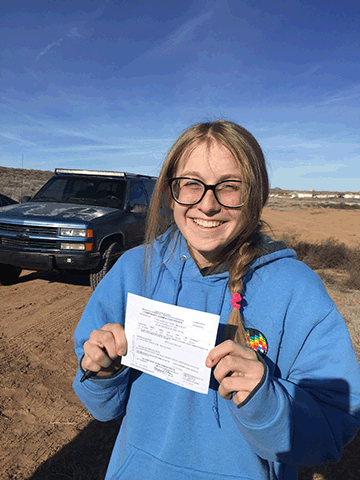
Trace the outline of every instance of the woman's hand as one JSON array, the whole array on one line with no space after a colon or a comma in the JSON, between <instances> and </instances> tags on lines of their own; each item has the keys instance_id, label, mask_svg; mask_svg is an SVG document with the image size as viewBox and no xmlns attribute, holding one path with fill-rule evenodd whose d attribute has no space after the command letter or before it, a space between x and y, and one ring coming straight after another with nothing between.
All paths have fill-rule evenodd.
<instances>
[{"instance_id":1,"label":"woman's hand","mask_svg":"<svg viewBox=\"0 0 360 480\"><path fill-rule=\"evenodd\" d=\"M255 351L230 340L226 340L212 349L209 353L206 360L206 366L210 368L214 367L214 375L220 385L218 391L220 396L226 399L230 399L235 391L233 402L237 405L242 403L259 383L263 376L265 368L261 361L260 362Z\"/></svg>"},{"instance_id":2,"label":"woman's hand","mask_svg":"<svg viewBox=\"0 0 360 480\"><path fill-rule=\"evenodd\" d=\"M98 329L91 332L89 340L84 343L84 356L81 363L81 367L86 371L87 370L97 373L97 376L109 376L115 373L121 366L121 356L125 355L127 350L127 342L123 326L118 323L109 323Z\"/></svg>"}]
</instances>

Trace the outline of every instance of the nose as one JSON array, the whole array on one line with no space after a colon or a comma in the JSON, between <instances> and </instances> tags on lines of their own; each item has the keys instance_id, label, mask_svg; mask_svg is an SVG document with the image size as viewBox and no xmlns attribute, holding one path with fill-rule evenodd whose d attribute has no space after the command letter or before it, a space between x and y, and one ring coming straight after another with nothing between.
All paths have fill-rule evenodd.
<instances>
[{"instance_id":1,"label":"nose","mask_svg":"<svg viewBox=\"0 0 360 480\"><path fill-rule=\"evenodd\" d=\"M208 215L211 215L217 213L222 208L220 204L218 202L215 196L213 191L209 190L208 190L201 201L197 206L201 211Z\"/></svg>"}]
</instances>

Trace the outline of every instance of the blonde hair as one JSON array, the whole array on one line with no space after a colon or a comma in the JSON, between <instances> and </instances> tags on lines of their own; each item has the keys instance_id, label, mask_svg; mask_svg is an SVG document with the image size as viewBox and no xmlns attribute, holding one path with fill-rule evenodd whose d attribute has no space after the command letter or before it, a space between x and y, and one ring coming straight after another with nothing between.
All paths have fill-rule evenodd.
<instances>
[{"instance_id":1,"label":"blonde hair","mask_svg":"<svg viewBox=\"0 0 360 480\"><path fill-rule=\"evenodd\" d=\"M229 289L231 294L238 292L243 295L243 277L247 272L252 261L261 251L261 236L262 222L260 218L262 210L267 200L269 191L269 184L264 155L258 142L247 130L236 123L224 120L197 124L184 131L169 151L162 168L155 187L148 216L145 243L152 249L155 239L171 226L174 235L175 225L171 208L171 197L169 189L168 180L175 176L179 163L187 158L198 145L205 144L209 149L214 142L227 148L235 160L240 164L243 174L243 182L248 188L248 193L246 201L242 209L241 219L243 228L237 238L231 242L219 256L215 266L224 262L229 262ZM239 309L233 308L229 316L226 336L244 345L247 343L245 330Z\"/></svg>"}]
</instances>

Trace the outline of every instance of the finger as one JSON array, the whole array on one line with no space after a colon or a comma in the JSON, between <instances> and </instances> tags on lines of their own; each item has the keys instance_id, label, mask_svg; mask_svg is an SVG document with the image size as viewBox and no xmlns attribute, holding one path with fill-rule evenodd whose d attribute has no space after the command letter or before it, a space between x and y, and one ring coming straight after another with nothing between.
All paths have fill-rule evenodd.
<instances>
[{"instance_id":1,"label":"finger","mask_svg":"<svg viewBox=\"0 0 360 480\"><path fill-rule=\"evenodd\" d=\"M245 401L250 394L252 390L249 391L240 391L233 393L230 397L229 395L227 399L233 398L232 399L234 403L234 404L238 406L240 404Z\"/></svg>"},{"instance_id":2,"label":"finger","mask_svg":"<svg viewBox=\"0 0 360 480\"><path fill-rule=\"evenodd\" d=\"M233 403L238 406L238 405L242 403L248 398L251 393L251 389L250 391L240 391L236 392L234 391L225 395L224 396L220 395L221 397L227 400L231 400L232 398Z\"/></svg>"},{"instance_id":3,"label":"finger","mask_svg":"<svg viewBox=\"0 0 360 480\"><path fill-rule=\"evenodd\" d=\"M112 360L107 356L103 349L98 346L93 344L89 341L84 343L84 356L82 360L81 365L84 370L90 370L94 372L97 372L103 368L108 368L112 364Z\"/></svg>"},{"instance_id":4,"label":"finger","mask_svg":"<svg viewBox=\"0 0 360 480\"><path fill-rule=\"evenodd\" d=\"M107 376L112 375L117 372L121 367L122 369L121 357L118 357L112 361L109 367L102 367L97 363L93 362L90 357L88 357L85 355L82 360L81 366L84 371L89 371L94 372L98 376Z\"/></svg>"},{"instance_id":5,"label":"finger","mask_svg":"<svg viewBox=\"0 0 360 480\"><path fill-rule=\"evenodd\" d=\"M232 355L227 355L221 359L215 367L213 373L217 381L220 383L227 377L234 376L238 373L242 373L247 371L252 366L248 364L249 360L244 359L240 357Z\"/></svg>"},{"instance_id":6,"label":"finger","mask_svg":"<svg viewBox=\"0 0 360 480\"><path fill-rule=\"evenodd\" d=\"M206 362L206 366L210 368L214 366L223 358L230 354L238 356L245 358L253 359L256 355L254 351L248 347L239 344L231 340L226 340L215 347L210 351L207 357Z\"/></svg>"},{"instance_id":7,"label":"finger","mask_svg":"<svg viewBox=\"0 0 360 480\"><path fill-rule=\"evenodd\" d=\"M101 329L91 332L89 340L84 345L84 350L94 361L98 361L104 367L104 362L108 363L107 359L110 359L110 362L119 356L117 355L115 340L112 332Z\"/></svg>"},{"instance_id":8,"label":"finger","mask_svg":"<svg viewBox=\"0 0 360 480\"><path fill-rule=\"evenodd\" d=\"M250 393L252 389L250 384L248 380L242 372L234 372L231 376L227 377L223 380L219 386L218 392L221 397L228 400L234 395L238 393L246 396Z\"/></svg>"},{"instance_id":9,"label":"finger","mask_svg":"<svg viewBox=\"0 0 360 480\"><path fill-rule=\"evenodd\" d=\"M119 323L110 323L103 326L101 330L112 333L114 344L110 342L110 349L114 345L115 347L116 356L124 356L127 351L127 342L124 327ZM112 350L111 352L112 356L114 353ZM110 358L115 358L114 356Z\"/></svg>"},{"instance_id":10,"label":"finger","mask_svg":"<svg viewBox=\"0 0 360 480\"><path fill-rule=\"evenodd\" d=\"M109 369L114 362L121 356L125 355L127 348L126 338L123 326L120 324L107 324L100 328L91 332L89 340L84 343L84 357L82 361L82 365L83 369L98 372L102 369L104 370Z\"/></svg>"},{"instance_id":11,"label":"finger","mask_svg":"<svg viewBox=\"0 0 360 480\"><path fill-rule=\"evenodd\" d=\"M89 342L97 346L102 349L105 349L109 358L114 359L118 356L123 356L126 352L127 348L127 344L124 329L121 324L106 324L100 329L95 330L91 333L90 337Z\"/></svg>"},{"instance_id":12,"label":"finger","mask_svg":"<svg viewBox=\"0 0 360 480\"><path fill-rule=\"evenodd\" d=\"M249 376L242 372L234 372L230 377L226 377L219 385L219 395L225 398L234 393L244 393L247 395L257 386L261 379Z\"/></svg>"},{"instance_id":13,"label":"finger","mask_svg":"<svg viewBox=\"0 0 360 480\"><path fill-rule=\"evenodd\" d=\"M264 365L256 358L252 360L245 359L231 355L229 355L221 359L214 369L214 375L216 379L220 384L228 377L244 377L255 385L261 380L264 373Z\"/></svg>"},{"instance_id":14,"label":"finger","mask_svg":"<svg viewBox=\"0 0 360 480\"><path fill-rule=\"evenodd\" d=\"M242 402L256 387L259 384L263 377L265 369L264 365L260 362L247 361L248 365L245 365L244 370L239 370L231 373L231 375L225 376L221 381L219 387L219 395L224 398L229 399L235 394L236 399L233 401L238 404Z\"/></svg>"}]
</instances>

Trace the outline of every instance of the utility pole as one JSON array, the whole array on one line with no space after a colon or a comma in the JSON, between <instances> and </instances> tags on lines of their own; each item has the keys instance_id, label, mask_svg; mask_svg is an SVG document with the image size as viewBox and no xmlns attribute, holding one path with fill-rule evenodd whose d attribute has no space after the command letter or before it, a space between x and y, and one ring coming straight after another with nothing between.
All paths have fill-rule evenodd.
<instances>
[{"instance_id":1,"label":"utility pole","mask_svg":"<svg viewBox=\"0 0 360 480\"><path fill-rule=\"evenodd\" d=\"M24 188L24 173L23 171L21 172L22 174L22 178L21 193L21 197L22 197L24 193L23 194ZM24 169L24 155L22 155L22 170Z\"/></svg>"}]
</instances>

